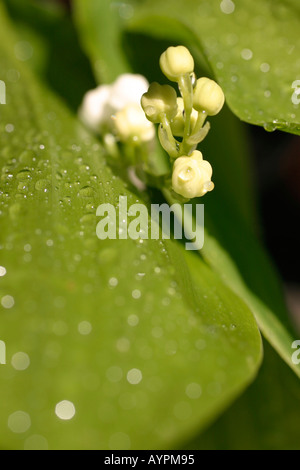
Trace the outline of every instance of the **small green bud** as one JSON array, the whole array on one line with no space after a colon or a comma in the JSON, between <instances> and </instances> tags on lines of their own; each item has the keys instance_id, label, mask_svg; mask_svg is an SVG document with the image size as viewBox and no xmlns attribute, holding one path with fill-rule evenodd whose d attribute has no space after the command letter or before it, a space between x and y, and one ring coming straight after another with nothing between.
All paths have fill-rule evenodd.
<instances>
[{"instance_id":1,"label":"small green bud","mask_svg":"<svg viewBox=\"0 0 300 470\"><path fill-rule=\"evenodd\" d=\"M178 46L176 47L170 47L161 55L160 60L160 65L161 69L164 74L169 80L177 82L180 77L186 74L191 74L194 70L194 60L192 56L187 48L183 46Z\"/></svg>"},{"instance_id":2,"label":"small green bud","mask_svg":"<svg viewBox=\"0 0 300 470\"><path fill-rule=\"evenodd\" d=\"M168 120L172 120L175 116L177 112L177 97L175 89L168 85L161 85L155 82L150 85L148 92L143 95L141 100L141 104L144 111L148 120L154 123L161 123L161 115L165 114Z\"/></svg>"},{"instance_id":3,"label":"small green bud","mask_svg":"<svg viewBox=\"0 0 300 470\"><path fill-rule=\"evenodd\" d=\"M193 106L198 112L204 111L210 116L214 116L220 112L223 106L225 101L225 97L222 88L214 81L210 79L203 77L198 80L195 89L194 88Z\"/></svg>"}]
</instances>

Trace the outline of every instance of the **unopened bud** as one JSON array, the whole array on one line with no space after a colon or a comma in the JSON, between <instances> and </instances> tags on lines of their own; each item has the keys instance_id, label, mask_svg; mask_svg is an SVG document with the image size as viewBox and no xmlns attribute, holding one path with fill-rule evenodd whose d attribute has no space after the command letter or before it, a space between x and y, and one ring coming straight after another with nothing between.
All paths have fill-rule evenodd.
<instances>
[{"instance_id":1,"label":"unopened bud","mask_svg":"<svg viewBox=\"0 0 300 470\"><path fill-rule=\"evenodd\" d=\"M192 56L187 48L183 46L178 46L176 47L170 47L161 55L160 60L160 65L161 69L164 74L169 80L177 82L180 77L186 74L191 74L194 70L194 60Z\"/></svg>"},{"instance_id":2,"label":"unopened bud","mask_svg":"<svg viewBox=\"0 0 300 470\"><path fill-rule=\"evenodd\" d=\"M161 85L155 82L150 85L148 92L143 95L141 100L141 104L144 111L148 120L154 123L158 123L161 122L161 116L164 114L170 121L174 118L177 112L177 97L175 89L168 85Z\"/></svg>"},{"instance_id":3,"label":"unopened bud","mask_svg":"<svg viewBox=\"0 0 300 470\"><path fill-rule=\"evenodd\" d=\"M210 116L214 116L220 112L223 106L225 101L225 97L222 88L214 81L210 79L203 77L198 80L195 89L194 88L193 106L198 112L204 111Z\"/></svg>"}]
</instances>

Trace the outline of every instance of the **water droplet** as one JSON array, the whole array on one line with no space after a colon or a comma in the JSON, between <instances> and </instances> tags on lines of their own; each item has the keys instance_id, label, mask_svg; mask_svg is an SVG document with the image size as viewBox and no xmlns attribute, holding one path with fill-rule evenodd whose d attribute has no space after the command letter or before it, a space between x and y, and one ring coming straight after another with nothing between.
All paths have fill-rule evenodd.
<instances>
[{"instance_id":1,"label":"water droplet","mask_svg":"<svg viewBox=\"0 0 300 470\"><path fill-rule=\"evenodd\" d=\"M23 411L16 411L9 416L8 421L8 426L10 430L14 433L21 434L26 432L31 426L31 420L29 414Z\"/></svg>"},{"instance_id":2,"label":"water droplet","mask_svg":"<svg viewBox=\"0 0 300 470\"><path fill-rule=\"evenodd\" d=\"M1 266L0 267L0 277L4 277L5 276L7 272L5 267Z\"/></svg>"},{"instance_id":3,"label":"water droplet","mask_svg":"<svg viewBox=\"0 0 300 470\"><path fill-rule=\"evenodd\" d=\"M136 289L132 291L132 297L136 300L141 298L141 294L142 295L140 290Z\"/></svg>"},{"instance_id":4,"label":"water droplet","mask_svg":"<svg viewBox=\"0 0 300 470\"><path fill-rule=\"evenodd\" d=\"M76 410L74 404L69 401L65 400L58 403L55 408L55 413L58 418L62 420L69 420L73 419L76 413Z\"/></svg>"},{"instance_id":5,"label":"water droplet","mask_svg":"<svg viewBox=\"0 0 300 470\"><path fill-rule=\"evenodd\" d=\"M8 134L9 133L15 132L14 131L15 128L13 124L8 124L5 126L5 130Z\"/></svg>"},{"instance_id":6,"label":"water droplet","mask_svg":"<svg viewBox=\"0 0 300 470\"><path fill-rule=\"evenodd\" d=\"M82 188L81 188L78 194L78 196L86 198L89 197L93 197L94 195L94 191L90 186L86 186Z\"/></svg>"},{"instance_id":7,"label":"water droplet","mask_svg":"<svg viewBox=\"0 0 300 470\"><path fill-rule=\"evenodd\" d=\"M20 183L19 182L17 189L19 190L17 191L23 192L27 192L29 188L28 187L25 183L24 185L24 182Z\"/></svg>"},{"instance_id":8,"label":"water droplet","mask_svg":"<svg viewBox=\"0 0 300 470\"><path fill-rule=\"evenodd\" d=\"M196 383L190 383L186 388L186 395L191 399L198 399L202 394L202 389L200 385Z\"/></svg>"},{"instance_id":9,"label":"water droplet","mask_svg":"<svg viewBox=\"0 0 300 470\"><path fill-rule=\"evenodd\" d=\"M95 205L91 203L89 203L88 205L87 203L86 209L89 213L90 212L94 213L95 209Z\"/></svg>"},{"instance_id":10,"label":"water droplet","mask_svg":"<svg viewBox=\"0 0 300 470\"><path fill-rule=\"evenodd\" d=\"M270 65L267 63L262 63L260 67L260 70L264 73L266 73L270 71Z\"/></svg>"},{"instance_id":11,"label":"water droplet","mask_svg":"<svg viewBox=\"0 0 300 470\"><path fill-rule=\"evenodd\" d=\"M116 287L118 284L118 279L114 277L113 277L111 278L110 278L109 282L109 286L112 287Z\"/></svg>"},{"instance_id":12,"label":"water droplet","mask_svg":"<svg viewBox=\"0 0 300 470\"><path fill-rule=\"evenodd\" d=\"M121 368L116 366L112 366L114 367L110 367L106 372L106 376L109 381L113 383L115 383L120 382L123 377L123 372Z\"/></svg>"},{"instance_id":13,"label":"water droplet","mask_svg":"<svg viewBox=\"0 0 300 470\"><path fill-rule=\"evenodd\" d=\"M128 325L134 327L138 325L139 323L139 317L137 315L133 314L129 316L127 320Z\"/></svg>"},{"instance_id":14,"label":"water droplet","mask_svg":"<svg viewBox=\"0 0 300 470\"><path fill-rule=\"evenodd\" d=\"M35 185L35 189L39 191L46 192L48 192L50 185L49 181L45 179L40 179L42 180L37 181Z\"/></svg>"},{"instance_id":15,"label":"water droplet","mask_svg":"<svg viewBox=\"0 0 300 470\"><path fill-rule=\"evenodd\" d=\"M82 321L78 326L78 331L81 335L86 336L90 334L92 330L92 326L90 322L86 321Z\"/></svg>"},{"instance_id":16,"label":"water droplet","mask_svg":"<svg viewBox=\"0 0 300 470\"><path fill-rule=\"evenodd\" d=\"M20 41L15 45L14 50L16 58L20 61L24 62L32 58L34 50L33 49L32 45L27 41Z\"/></svg>"},{"instance_id":17,"label":"water droplet","mask_svg":"<svg viewBox=\"0 0 300 470\"><path fill-rule=\"evenodd\" d=\"M274 132L276 129L276 125L272 122L268 123L265 123L264 125L264 129L268 132Z\"/></svg>"},{"instance_id":18,"label":"water droplet","mask_svg":"<svg viewBox=\"0 0 300 470\"><path fill-rule=\"evenodd\" d=\"M6 309L12 309L15 304L14 298L13 297L9 295L5 295L1 300L1 305Z\"/></svg>"},{"instance_id":19,"label":"water droplet","mask_svg":"<svg viewBox=\"0 0 300 470\"><path fill-rule=\"evenodd\" d=\"M221 11L225 14L232 14L235 10L235 3L231 0L222 0L220 6Z\"/></svg>"},{"instance_id":20,"label":"water droplet","mask_svg":"<svg viewBox=\"0 0 300 470\"><path fill-rule=\"evenodd\" d=\"M23 169L25 170L21 170L17 175L17 179L20 181L26 181L30 180L32 176L31 177L31 172L29 170Z\"/></svg>"},{"instance_id":21,"label":"water droplet","mask_svg":"<svg viewBox=\"0 0 300 470\"><path fill-rule=\"evenodd\" d=\"M248 60L247 61L252 59L253 58L253 54L252 50L251 50L247 48L246 48L241 51L241 56L244 60Z\"/></svg>"},{"instance_id":22,"label":"water droplet","mask_svg":"<svg viewBox=\"0 0 300 470\"><path fill-rule=\"evenodd\" d=\"M132 369L128 372L127 377L127 381L132 385L137 385L141 382L143 377L142 372L138 369Z\"/></svg>"},{"instance_id":23,"label":"water droplet","mask_svg":"<svg viewBox=\"0 0 300 470\"><path fill-rule=\"evenodd\" d=\"M12 358L11 363L14 368L15 369L19 371L23 371L27 369L30 365L30 359L28 355L26 353L22 352L17 352L19 353L14 354Z\"/></svg>"}]
</instances>

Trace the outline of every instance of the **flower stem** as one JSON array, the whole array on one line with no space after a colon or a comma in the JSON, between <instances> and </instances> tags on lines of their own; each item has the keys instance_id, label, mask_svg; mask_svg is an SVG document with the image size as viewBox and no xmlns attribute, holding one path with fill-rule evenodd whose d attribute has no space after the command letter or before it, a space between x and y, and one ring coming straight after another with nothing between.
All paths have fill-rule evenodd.
<instances>
[{"instance_id":1,"label":"flower stem","mask_svg":"<svg viewBox=\"0 0 300 470\"><path fill-rule=\"evenodd\" d=\"M186 75L181 76L178 83L180 92L182 96L184 102L185 116L185 123L183 139L180 148L180 155L188 155L191 150L191 146L187 144L187 140L190 135L191 131L191 117L193 106L193 89L191 80L189 74L184 74Z\"/></svg>"}]
</instances>

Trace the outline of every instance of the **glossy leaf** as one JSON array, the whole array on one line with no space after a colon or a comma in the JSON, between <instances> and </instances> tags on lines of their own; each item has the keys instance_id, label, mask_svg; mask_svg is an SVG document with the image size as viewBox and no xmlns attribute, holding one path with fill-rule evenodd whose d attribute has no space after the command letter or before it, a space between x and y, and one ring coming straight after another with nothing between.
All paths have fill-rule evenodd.
<instances>
[{"instance_id":1,"label":"glossy leaf","mask_svg":"<svg viewBox=\"0 0 300 470\"><path fill-rule=\"evenodd\" d=\"M299 450L299 431L300 409L299 382L287 367L274 353L266 343L264 363L255 382L239 400L206 432L188 446L189 449L221 450Z\"/></svg>"},{"instance_id":2,"label":"glossy leaf","mask_svg":"<svg viewBox=\"0 0 300 470\"><path fill-rule=\"evenodd\" d=\"M252 124L263 126L269 131L278 129L300 135L300 109L299 96L300 64L299 60L300 42L299 36L300 8L297 0L262 0L258 2L223 0L167 0L163 2L156 0L148 0L140 2L131 1L134 8L129 24L129 28L151 34L163 34L163 30L171 21L181 24L193 34L225 93L227 102L233 112L241 119Z\"/></svg>"}]
</instances>

